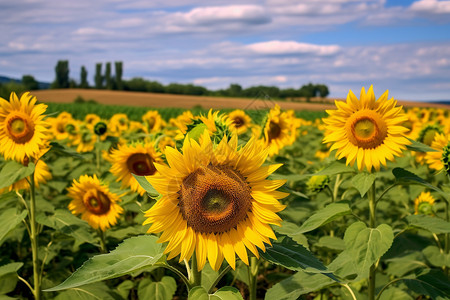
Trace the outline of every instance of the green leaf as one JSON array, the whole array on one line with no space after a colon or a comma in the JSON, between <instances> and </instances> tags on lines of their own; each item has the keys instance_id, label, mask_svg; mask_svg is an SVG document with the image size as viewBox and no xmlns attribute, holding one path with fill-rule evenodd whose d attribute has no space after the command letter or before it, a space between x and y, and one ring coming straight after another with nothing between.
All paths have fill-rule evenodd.
<instances>
[{"instance_id":1,"label":"green leaf","mask_svg":"<svg viewBox=\"0 0 450 300\"><path fill-rule=\"evenodd\" d=\"M236 288L230 287L224 287L218 290L213 294L208 294L208 292L202 287L197 286L197 287L192 288L189 292L188 299L191 300L243 300L242 296Z\"/></svg>"},{"instance_id":2,"label":"green leaf","mask_svg":"<svg viewBox=\"0 0 450 300\"><path fill-rule=\"evenodd\" d=\"M368 277L370 268L392 245L394 238L392 228L386 224L382 224L375 228L367 228L363 222L356 222L349 226L345 232L344 239L346 246L346 250L352 259L355 266L357 274L360 279Z\"/></svg>"},{"instance_id":3,"label":"green leaf","mask_svg":"<svg viewBox=\"0 0 450 300\"><path fill-rule=\"evenodd\" d=\"M366 172L362 172L357 174L353 177L351 181L353 185L360 193L361 197L365 197L364 196L373 184L377 176L376 174Z\"/></svg>"},{"instance_id":4,"label":"green leaf","mask_svg":"<svg viewBox=\"0 0 450 300\"><path fill-rule=\"evenodd\" d=\"M293 233L291 234L296 234L303 233L311 231L328 223L336 219L341 216L346 215L351 213L351 210L347 202L337 202L336 203L332 203L328 205L324 208L320 210L305 221L300 228L298 232Z\"/></svg>"},{"instance_id":5,"label":"green leaf","mask_svg":"<svg viewBox=\"0 0 450 300\"><path fill-rule=\"evenodd\" d=\"M311 274L300 270L295 274L286 279L285 279L278 283L268 290L265 296L266 300L274 299L281 300L294 300L299 299L300 296L311 292L317 291L336 282L328 277L321 274Z\"/></svg>"},{"instance_id":6,"label":"green leaf","mask_svg":"<svg viewBox=\"0 0 450 300\"><path fill-rule=\"evenodd\" d=\"M161 281L153 282L148 278L144 278L139 284L138 289L138 299L155 300L159 300L172 299L175 293L177 288L177 284L174 278L168 276L164 276Z\"/></svg>"},{"instance_id":7,"label":"green leaf","mask_svg":"<svg viewBox=\"0 0 450 300\"><path fill-rule=\"evenodd\" d=\"M394 287L389 287L391 288L387 288L381 295L379 299L380 300L393 300L391 299L400 300L413 300L414 298L404 291L398 288Z\"/></svg>"},{"instance_id":8,"label":"green leaf","mask_svg":"<svg viewBox=\"0 0 450 300\"><path fill-rule=\"evenodd\" d=\"M426 215L410 215L406 217L406 218L410 226L412 226L424 229L436 234L445 233L450 233L450 223L440 218Z\"/></svg>"},{"instance_id":9,"label":"green leaf","mask_svg":"<svg viewBox=\"0 0 450 300\"><path fill-rule=\"evenodd\" d=\"M0 245L2 244L4 239L8 234L10 232L18 225L21 224L27 215L27 211L25 210L20 213L17 213L17 209L15 208L9 208L7 209L2 211L0 215Z\"/></svg>"},{"instance_id":10,"label":"green leaf","mask_svg":"<svg viewBox=\"0 0 450 300\"><path fill-rule=\"evenodd\" d=\"M411 143L410 145L406 145L407 149L412 151L421 152L437 152L437 150L432 148L429 146L420 142L416 141L412 139L407 138Z\"/></svg>"},{"instance_id":11,"label":"green leaf","mask_svg":"<svg viewBox=\"0 0 450 300\"><path fill-rule=\"evenodd\" d=\"M314 174L311 174L311 176L316 175L330 175L328 176L335 175L345 173L352 173L356 172L354 168L350 166L345 165L345 163L339 161L335 161L320 171Z\"/></svg>"},{"instance_id":12,"label":"green leaf","mask_svg":"<svg viewBox=\"0 0 450 300\"><path fill-rule=\"evenodd\" d=\"M340 238L333 236L324 236L320 238L318 242L314 244L315 247L326 248L333 250L341 251L345 249L345 242Z\"/></svg>"},{"instance_id":13,"label":"green leaf","mask_svg":"<svg viewBox=\"0 0 450 300\"><path fill-rule=\"evenodd\" d=\"M300 233L300 226L299 226L294 223L287 221L283 220L281 224L281 227L277 226L274 226L275 233L276 232L285 235L289 236L290 237L295 241L306 248L309 248L308 241L306 237L303 233Z\"/></svg>"},{"instance_id":14,"label":"green leaf","mask_svg":"<svg viewBox=\"0 0 450 300\"><path fill-rule=\"evenodd\" d=\"M49 227L59 231L64 234L72 236L80 242L85 242L89 243L94 244L95 239L91 232L91 228L86 221L82 220L66 210L58 209L53 215L40 214L36 217L36 221L41 224Z\"/></svg>"},{"instance_id":15,"label":"green leaf","mask_svg":"<svg viewBox=\"0 0 450 300\"><path fill-rule=\"evenodd\" d=\"M443 199L447 199L449 195L440 189L432 185L423 179L419 177L413 173L406 170L402 168L394 168L392 172L396 179L398 184L416 184L424 186L428 188L437 192L445 198Z\"/></svg>"},{"instance_id":16,"label":"green leaf","mask_svg":"<svg viewBox=\"0 0 450 300\"><path fill-rule=\"evenodd\" d=\"M215 281L219 275L219 271L215 271L211 268L210 264L206 264L202 270L201 275L201 284L208 292L212 287L212 285Z\"/></svg>"},{"instance_id":17,"label":"green leaf","mask_svg":"<svg viewBox=\"0 0 450 300\"><path fill-rule=\"evenodd\" d=\"M434 266L439 267L450 267L450 254L446 254L442 252L441 251L437 246L428 246L422 251L427 261Z\"/></svg>"},{"instance_id":18,"label":"green leaf","mask_svg":"<svg viewBox=\"0 0 450 300\"><path fill-rule=\"evenodd\" d=\"M121 298L127 299L129 298L129 294L131 289L134 288L134 284L133 281L129 280L126 280L122 282L117 286L117 292L123 297Z\"/></svg>"},{"instance_id":19,"label":"green leaf","mask_svg":"<svg viewBox=\"0 0 450 300\"><path fill-rule=\"evenodd\" d=\"M17 272L23 265L23 263L15 262L14 263L10 263L2 266L0 266L0 294L5 294L10 292L14 290L16 286L18 279Z\"/></svg>"},{"instance_id":20,"label":"green leaf","mask_svg":"<svg viewBox=\"0 0 450 300\"><path fill-rule=\"evenodd\" d=\"M298 271L303 269L307 272L316 273L321 273L329 277L334 280L339 281L334 276L311 252L288 237L284 237L273 243L272 247L267 247L265 252L260 251L260 256L265 259L271 262L285 267L289 269Z\"/></svg>"},{"instance_id":21,"label":"green leaf","mask_svg":"<svg viewBox=\"0 0 450 300\"><path fill-rule=\"evenodd\" d=\"M403 281L408 287L410 289L419 294L426 295L439 300L449 299L450 295L450 283L448 279L442 272L435 270L426 270L414 279L403 279Z\"/></svg>"},{"instance_id":22,"label":"green leaf","mask_svg":"<svg viewBox=\"0 0 450 300\"><path fill-rule=\"evenodd\" d=\"M48 291L56 291L80 286L91 283L97 282L108 279L115 278L128 274L146 269L156 264L163 256L163 249L162 245L157 243L157 237L150 235L143 235L127 239L114 250L108 254L98 255L93 257L86 262L68 278L62 283L55 287L45 290Z\"/></svg>"},{"instance_id":23,"label":"green leaf","mask_svg":"<svg viewBox=\"0 0 450 300\"><path fill-rule=\"evenodd\" d=\"M84 160L84 157L79 153L75 151L74 151L67 147L54 141L50 143L51 148L50 149L47 153L44 154L44 158L47 154L52 153L59 154L63 156L69 157L73 157L79 159Z\"/></svg>"},{"instance_id":24,"label":"green leaf","mask_svg":"<svg viewBox=\"0 0 450 300\"><path fill-rule=\"evenodd\" d=\"M140 185L152 198L156 198L160 195L158 191L155 189L153 187L147 180L145 177L146 176L141 176L134 174L132 174L135 179L137 180Z\"/></svg>"},{"instance_id":25,"label":"green leaf","mask_svg":"<svg viewBox=\"0 0 450 300\"><path fill-rule=\"evenodd\" d=\"M35 167L35 163L30 162L27 167L15 161L7 161L2 167L0 174L0 189L7 187L20 180L34 173Z\"/></svg>"},{"instance_id":26,"label":"green leaf","mask_svg":"<svg viewBox=\"0 0 450 300\"><path fill-rule=\"evenodd\" d=\"M81 287L76 287L58 294L54 299L57 300L115 300L120 299L118 294L117 294L109 287L104 283L95 283L97 284L92 284Z\"/></svg>"}]
</instances>

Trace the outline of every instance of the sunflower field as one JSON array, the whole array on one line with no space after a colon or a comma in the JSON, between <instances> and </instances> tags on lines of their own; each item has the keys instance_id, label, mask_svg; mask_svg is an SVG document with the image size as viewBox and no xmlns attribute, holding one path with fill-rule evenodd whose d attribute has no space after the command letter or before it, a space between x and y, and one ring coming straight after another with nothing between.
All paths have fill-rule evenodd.
<instances>
[{"instance_id":1,"label":"sunflower field","mask_svg":"<svg viewBox=\"0 0 450 300\"><path fill-rule=\"evenodd\" d=\"M367 91L363 87L359 97L350 90L346 101L335 101L335 109L315 114L281 110L275 103L259 109L220 111L208 110L140 110L129 113L119 111L96 114L89 109L69 111L42 103L29 93L0 100L0 299L274 299L278 300L311 299L450 299L449 208L450 194L450 112L444 109L403 108L386 92L377 99L371 86Z\"/></svg>"}]
</instances>

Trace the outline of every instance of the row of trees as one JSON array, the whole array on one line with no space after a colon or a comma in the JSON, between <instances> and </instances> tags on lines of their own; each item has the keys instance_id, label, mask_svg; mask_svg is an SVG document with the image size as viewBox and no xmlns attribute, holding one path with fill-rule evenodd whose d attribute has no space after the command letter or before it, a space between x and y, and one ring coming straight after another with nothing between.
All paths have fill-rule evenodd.
<instances>
[{"instance_id":1,"label":"row of trees","mask_svg":"<svg viewBox=\"0 0 450 300\"><path fill-rule=\"evenodd\" d=\"M114 62L115 74L112 76L112 64L108 61L105 65L105 72L102 74L102 63L97 63L94 78L94 88L100 89L120 90L175 94L196 95L222 96L231 97L243 97L254 98L262 95L266 95L272 98L305 98L309 99L313 97L326 97L329 93L328 87L323 84L306 84L297 89L293 88L281 89L275 86L255 86L244 88L238 84L232 84L226 89L222 89L214 91L208 89L204 87L191 84L186 84L172 83L164 85L156 81L151 81L138 77L127 80L122 80L123 70L123 62ZM79 84L74 80L69 78L69 64L67 60L59 60L55 68L56 77L51 86L53 88L90 88L88 81L88 72L84 66L81 67L80 78Z\"/></svg>"}]
</instances>

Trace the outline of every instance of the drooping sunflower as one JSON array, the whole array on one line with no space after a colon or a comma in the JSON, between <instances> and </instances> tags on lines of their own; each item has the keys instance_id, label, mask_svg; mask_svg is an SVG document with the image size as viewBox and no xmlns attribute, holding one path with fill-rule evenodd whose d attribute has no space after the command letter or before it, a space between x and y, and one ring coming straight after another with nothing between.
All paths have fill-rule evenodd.
<instances>
[{"instance_id":1,"label":"drooping sunflower","mask_svg":"<svg viewBox=\"0 0 450 300\"><path fill-rule=\"evenodd\" d=\"M47 152L50 148L45 148L40 150L40 151L36 156L31 158L35 163L35 169L33 175L36 188L39 188L39 184L45 183L52 178L52 174L51 174L48 166L43 160L39 158ZM10 191L14 190L16 191L24 189L29 189L30 186L29 181L25 177L4 189ZM18 162L27 167L30 161L30 157L26 156ZM0 192L1 195L1 189Z\"/></svg>"},{"instance_id":2,"label":"drooping sunflower","mask_svg":"<svg viewBox=\"0 0 450 300\"><path fill-rule=\"evenodd\" d=\"M238 134L242 134L246 132L251 126L251 119L243 110L237 109L228 114L228 118L233 122L230 125L231 128L236 130Z\"/></svg>"},{"instance_id":3,"label":"drooping sunflower","mask_svg":"<svg viewBox=\"0 0 450 300\"><path fill-rule=\"evenodd\" d=\"M370 173L373 168L378 171L381 165L386 166L386 160L394 161L394 156L400 156L402 152L410 142L403 136L408 129L400 125L408 119L402 111L402 107L396 107L397 101L392 98L388 101L388 90L376 100L372 85L366 94L364 87L362 88L359 101L352 91L349 91L346 102L335 101L338 110L327 110L329 117L323 120L326 125L326 132L323 141L325 143L332 143L331 150L337 149L336 156L339 159L346 157L346 165L353 165L356 161L359 170L363 170L365 166Z\"/></svg>"},{"instance_id":4,"label":"drooping sunflower","mask_svg":"<svg viewBox=\"0 0 450 300\"><path fill-rule=\"evenodd\" d=\"M414 204L415 210L415 214L419 214L432 215L434 214L433 209L433 205L435 201L434 197L432 196L430 192L421 192L421 194L415 199Z\"/></svg>"},{"instance_id":5,"label":"drooping sunflower","mask_svg":"<svg viewBox=\"0 0 450 300\"><path fill-rule=\"evenodd\" d=\"M155 164L159 174L147 178L154 188L162 194L162 198L144 214L147 218L144 224L152 224L147 232L152 233L162 232L158 241L161 243L168 242L165 253L169 253L168 260L180 254L180 261L191 258L195 250L199 271L203 268L207 259L214 270L218 270L225 258L231 267L235 269L235 254L248 265L247 249L259 258L257 247L265 252L265 243L270 244L270 238L275 239L273 231L269 224L280 225L281 219L276 213L286 208L278 200L289 195L275 190L285 183L285 180L265 180L268 176L281 166L282 164L262 166L267 156L267 151L253 137L243 148L237 149L237 136L233 135L229 141L225 136L215 148L208 134L204 132L199 144L193 139L185 138L181 153L175 148L166 148L165 154L169 165Z\"/></svg>"},{"instance_id":6,"label":"drooping sunflower","mask_svg":"<svg viewBox=\"0 0 450 300\"><path fill-rule=\"evenodd\" d=\"M110 170L117 178L117 181L121 181L123 187L121 188L130 187L132 191L137 192L142 195L146 192L139 184L132 174L135 174L141 176L149 176L155 174L157 171L154 164L156 162L161 162L160 154L155 149L153 143L149 142L143 143L136 143L129 145L121 145L116 149L114 149L110 155L112 166Z\"/></svg>"},{"instance_id":7,"label":"drooping sunflower","mask_svg":"<svg viewBox=\"0 0 450 300\"><path fill-rule=\"evenodd\" d=\"M13 159L19 161L27 156L34 156L38 154L48 138L48 130L49 124L43 120L45 116L44 113L47 107L45 104L36 104L37 99L26 92L20 98L20 100L14 92L10 94L10 102L0 97L0 153L7 159Z\"/></svg>"},{"instance_id":8,"label":"drooping sunflower","mask_svg":"<svg viewBox=\"0 0 450 300\"><path fill-rule=\"evenodd\" d=\"M73 199L69 204L68 209L74 214L81 214L81 218L86 221L91 227L104 231L117 223L119 216L123 211L122 207L117 203L121 200L118 195L110 192L108 186L100 182L96 175L92 177L87 175L82 175L78 180L80 181L74 180L71 187L68 188L68 195Z\"/></svg>"},{"instance_id":9,"label":"drooping sunflower","mask_svg":"<svg viewBox=\"0 0 450 300\"><path fill-rule=\"evenodd\" d=\"M437 133L436 135L435 133L434 139L431 144L431 148L435 149L437 151L433 152L428 152L424 153L426 163L430 166L429 167L437 171L443 170L444 166L445 168L443 158L444 160L444 151L445 147L449 145L450 141L450 135L446 135L441 133Z\"/></svg>"},{"instance_id":10,"label":"drooping sunflower","mask_svg":"<svg viewBox=\"0 0 450 300\"><path fill-rule=\"evenodd\" d=\"M86 126L93 130L95 125L102 120L101 119L97 114L90 113L92 114L87 114L84 119Z\"/></svg>"},{"instance_id":11,"label":"drooping sunflower","mask_svg":"<svg viewBox=\"0 0 450 300\"><path fill-rule=\"evenodd\" d=\"M161 116L158 111L154 110L149 110L142 116L142 120L144 124L147 128L149 133L150 132L158 132L161 128L163 124L163 120Z\"/></svg>"},{"instance_id":12,"label":"drooping sunflower","mask_svg":"<svg viewBox=\"0 0 450 300\"><path fill-rule=\"evenodd\" d=\"M279 150L286 146L293 144L295 140L297 128L299 127L299 123L295 117L293 111L281 112L279 105L275 105L269 112L268 116L263 129L264 141L265 146L269 148L269 155L271 156L279 153Z\"/></svg>"},{"instance_id":13,"label":"drooping sunflower","mask_svg":"<svg viewBox=\"0 0 450 300\"><path fill-rule=\"evenodd\" d=\"M108 128L113 136L120 136L120 134L128 129L129 125L129 120L127 115L125 114L120 113L118 114L114 114L110 119L108 126Z\"/></svg>"}]
</instances>

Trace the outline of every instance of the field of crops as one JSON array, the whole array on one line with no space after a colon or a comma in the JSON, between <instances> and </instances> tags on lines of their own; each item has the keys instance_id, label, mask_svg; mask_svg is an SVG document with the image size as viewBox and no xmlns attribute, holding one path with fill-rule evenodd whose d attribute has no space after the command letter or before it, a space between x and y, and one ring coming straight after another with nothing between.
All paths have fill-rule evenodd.
<instances>
[{"instance_id":1,"label":"field of crops","mask_svg":"<svg viewBox=\"0 0 450 300\"><path fill-rule=\"evenodd\" d=\"M0 102L0 299L306 299L449 299L450 237L449 207L450 193L450 111L440 108L402 108L385 93L376 98L371 87L356 96L350 92L346 101L340 101L329 111L303 111L283 110L269 100L265 108L244 110L225 109L221 110L169 108L150 109L139 107L102 105L86 101L75 103L41 103L27 93Z\"/></svg>"}]
</instances>

